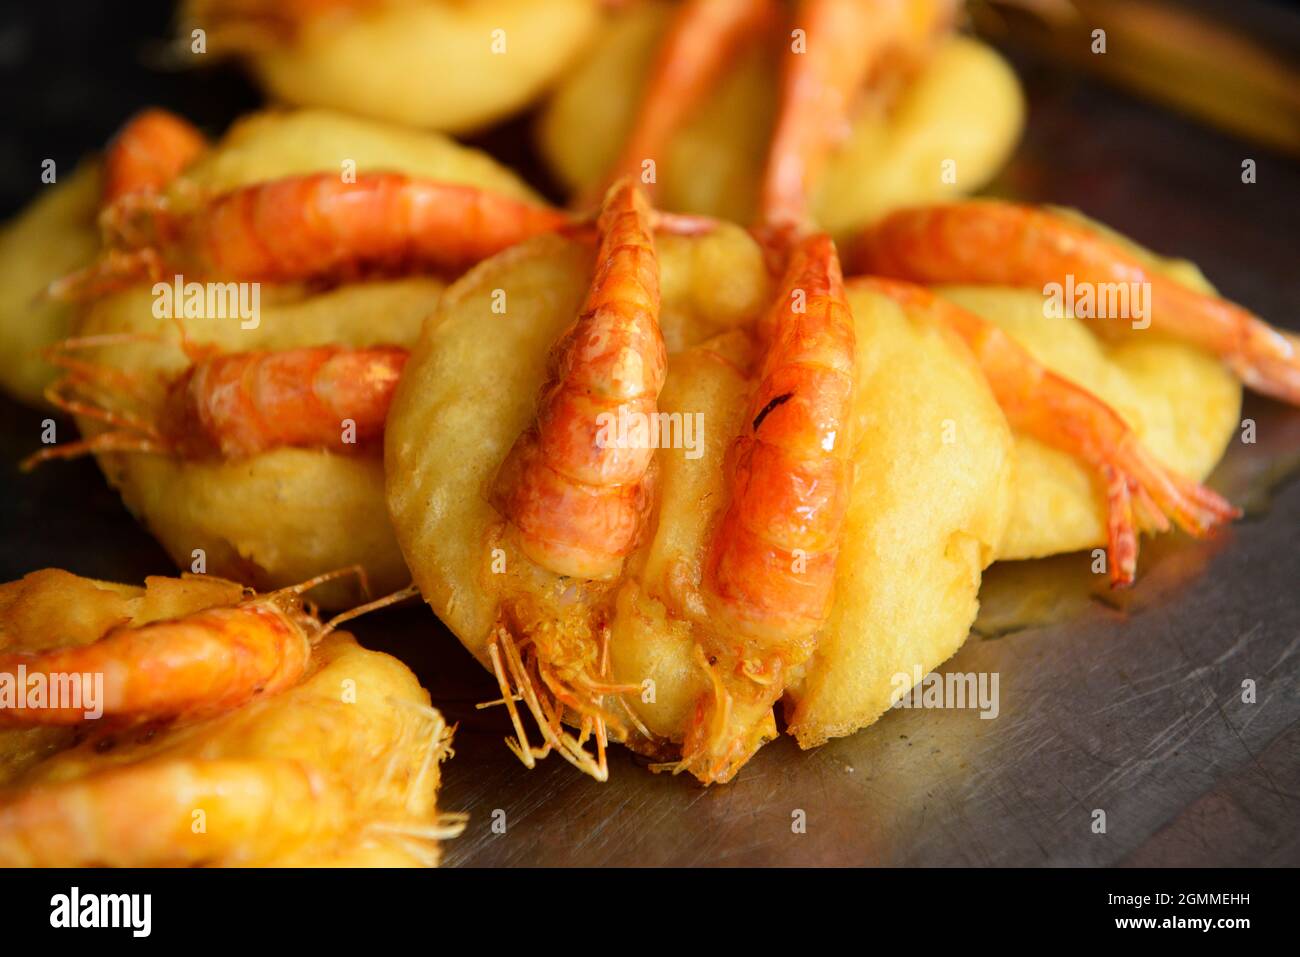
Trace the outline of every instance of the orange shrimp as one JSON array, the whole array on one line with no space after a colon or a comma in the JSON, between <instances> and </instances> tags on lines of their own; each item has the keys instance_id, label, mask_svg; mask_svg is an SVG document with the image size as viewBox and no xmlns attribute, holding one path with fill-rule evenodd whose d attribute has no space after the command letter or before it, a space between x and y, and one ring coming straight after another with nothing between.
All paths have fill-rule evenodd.
<instances>
[{"instance_id":1,"label":"orange shrimp","mask_svg":"<svg viewBox=\"0 0 1300 957\"><path fill-rule=\"evenodd\" d=\"M563 212L468 186L420 179L396 173L360 173L354 182L344 182L337 173L315 173L251 185L224 193L186 212L157 210L142 237L133 231L90 268L56 281L49 293L58 298L93 298L136 281L176 274L220 277L227 280L280 282L348 278L365 272L416 268L455 273L529 237L560 228L569 221Z\"/></svg>"},{"instance_id":2,"label":"orange shrimp","mask_svg":"<svg viewBox=\"0 0 1300 957\"><path fill-rule=\"evenodd\" d=\"M162 109L152 108L135 115L114 137L105 154L102 195L98 221L108 257L116 261L122 258L116 247L146 244L156 232L166 229L171 220L163 216L169 204L164 193L168 186L207 150L208 144L202 133L181 117Z\"/></svg>"},{"instance_id":3,"label":"orange shrimp","mask_svg":"<svg viewBox=\"0 0 1300 957\"><path fill-rule=\"evenodd\" d=\"M692 771L703 783L727 782L766 739L776 736L771 707L781 697L789 669L807 659L814 649L817 632L829 614L837 559L853 479L851 412L855 354L855 332L834 244L826 234L813 234L794 245L781 285L782 294L765 321L769 341L744 433L736 439L728 455L730 502L712 535L704 580L713 613L699 645L714 688L697 703L678 768Z\"/></svg>"},{"instance_id":4,"label":"orange shrimp","mask_svg":"<svg viewBox=\"0 0 1300 957\"><path fill-rule=\"evenodd\" d=\"M598 201L609 183L621 177L639 175L644 161L661 157L663 149L699 100L715 85L722 70L740 46L776 21L773 0L688 0L679 7L670 28L658 50L632 129L610 174L579 205L588 207ZM653 197L654 182L644 185Z\"/></svg>"},{"instance_id":5,"label":"orange shrimp","mask_svg":"<svg viewBox=\"0 0 1300 957\"><path fill-rule=\"evenodd\" d=\"M1157 272L1105 236L1044 209L1004 202L970 201L896 211L861 236L850 262L863 272L926 283L981 283L1039 287L1068 281L1093 284L1125 283L1150 284L1150 328L1208 350L1222 358L1247 387L1294 404L1300 404L1300 336L1274 328L1242 307L1221 298L1193 290Z\"/></svg>"},{"instance_id":6,"label":"orange shrimp","mask_svg":"<svg viewBox=\"0 0 1300 957\"><path fill-rule=\"evenodd\" d=\"M776 230L809 228L808 198L811 183L834 144L847 135L852 103L873 70L892 49L915 49L953 16L951 0L805 0L799 6L792 25L803 31L802 44L792 37L784 55L778 116L770 144L760 199L760 221Z\"/></svg>"},{"instance_id":7,"label":"orange shrimp","mask_svg":"<svg viewBox=\"0 0 1300 957\"><path fill-rule=\"evenodd\" d=\"M515 580L489 653L518 737L507 742L528 767L553 749L598 780L606 780L605 748L610 726L622 727L602 703L604 696L636 689L608 683L608 628L590 610L636 543L651 499L655 475L652 444L623 448L602 439L602 423L624 411L654 417L666 372L666 349L658 323L660 295L652 216L643 193L628 179L610 188L597 224L600 237L595 276L579 317L552 351L550 378L542 391L536 423L519 437L499 471L494 497L520 548L537 568ZM542 731L544 746L530 748L514 701L523 700ZM560 728L566 708L581 717L582 729L577 739ZM592 733L598 750L594 760L583 745Z\"/></svg>"},{"instance_id":8,"label":"orange shrimp","mask_svg":"<svg viewBox=\"0 0 1300 957\"><path fill-rule=\"evenodd\" d=\"M303 607L302 593L345 574L363 574L358 567L318 576L304 583L261 596L252 596L235 606L210 608L178 619L114 627L92 644L33 653L0 654L0 673L17 682L19 675L44 675L51 687L74 679L82 684L77 708L47 702L47 706L0 711L0 723L59 725L77 724L86 719L86 681L102 676L102 716L143 721L209 716L236 708L258 695L275 693L295 685L305 672L313 647L335 624L324 625ZM360 608L334 621L355 617Z\"/></svg>"},{"instance_id":9,"label":"orange shrimp","mask_svg":"<svg viewBox=\"0 0 1300 957\"><path fill-rule=\"evenodd\" d=\"M1005 415L1014 427L1075 456L1096 469L1104 484L1108 510L1108 545L1111 587L1127 587L1135 580L1139 530L1162 532L1169 529L1168 517L1189 534L1203 538L1217 525L1241 514L1216 493L1167 469L1154 458L1120 416L1101 399L1045 368L1031 354L997 326L913 283L871 277L852 280L852 284L892 298L913 315L940 321L958 333L973 351Z\"/></svg>"},{"instance_id":10,"label":"orange shrimp","mask_svg":"<svg viewBox=\"0 0 1300 957\"><path fill-rule=\"evenodd\" d=\"M206 151L208 143L202 133L184 119L166 110L151 107L135 115L118 133L107 150L104 161L104 179L102 203L107 211L124 201L159 193Z\"/></svg>"},{"instance_id":11,"label":"orange shrimp","mask_svg":"<svg viewBox=\"0 0 1300 957\"><path fill-rule=\"evenodd\" d=\"M263 596L256 596L133 627L119 623L91 644L27 655L0 655L0 676L45 674L54 688L89 673L103 678L102 716L58 703L0 711L0 726L80 725L81 747L68 747L0 796L0 866L59 866L239 864L334 853L333 842L390 841L423 863L436 863L436 841L461 832L462 816L437 816L432 801L440 761L450 754L451 732L406 670L394 684L379 669L365 676L371 693L353 708L330 710L338 676L359 676L356 667L381 656L358 649L350 637L336 633L331 644L321 643L343 621L414 594L413 588L378 600L321 624L300 597L314 586L360 569L345 569ZM192 827L195 807L222 823L210 833ZM377 774L362 787L354 782L357 761L374 763ZM170 737L159 722L183 719L186 729ZM118 735L124 725L148 724L145 734ZM88 724L98 716L111 722L97 733ZM392 773L405 758L405 782ZM306 727L294 712L314 715ZM374 752L382 734L385 754Z\"/></svg>"},{"instance_id":12,"label":"orange shrimp","mask_svg":"<svg viewBox=\"0 0 1300 957\"><path fill-rule=\"evenodd\" d=\"M318 346L273 352L252 351L199 358L168 387L161 411L154 420L94 404L80 395L99 379L116 380L123 374L66 357L59 349L50 353L50 361L68 367L70 375L50 385L46 397L57 407L107 423L115 428L84 439L48 448L23 461L24 471L48 459L74 457L88 453L133 451L169 455L192 460L215 458L230 460L250 457L278 447L320 448L338 452L372 449L382 434L392 396L409 353L394 345L357 348ZM100 343L93 338L66 342L61 350Z\"/></svg>"},{"instance_id":13,"label":"orange shrimp","mask_svg":"<svg viewBox=\"0 0 1300 957\"><path fill-rule=\"evenodd\" d=\"M627 179L611 187L600 216L597 270L579 318L558 343L551 359L551 379L544 385L535 426L521 435L503 465L496 489L502 512L510 517L524 552L536 563L560 575L599 581L617 576L637 537L652 485L653 446L621 448L600 439L605 422L623 412L654 417L666 373L666 349L658 324L660 300L658 268L649 207L643 194Z\"/></svg>"}]
</instances>

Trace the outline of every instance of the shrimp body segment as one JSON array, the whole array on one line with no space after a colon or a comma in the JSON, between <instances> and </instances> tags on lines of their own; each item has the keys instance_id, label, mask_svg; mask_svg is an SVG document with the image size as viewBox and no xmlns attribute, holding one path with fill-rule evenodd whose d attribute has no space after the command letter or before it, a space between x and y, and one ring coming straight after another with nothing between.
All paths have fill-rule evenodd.
<instances>
[{"instance_id":1,"label":"shrimp body segment","mask_svg":"<svg viewBox=\"0 0 1300 957\"><path fill-rule=\"evenodd\" d=\"M1156 271L1106 237L1044 209L1004 202L972 201L903 210L892 214L861 236L851 263L861 272L924 283L971 283L1041 287L1073 278L1076 284L1150 284L1150 328L1207 350L1223 359L1248 387L1294 404L1300 404L1300 337L1274 328L1242 307L1218 297L1197 292Z\"/></svg>"},{"instance_id":2,"label":"shrimp body segment","mask_svg":"<svg viewBox=\"0 0 1300 957\"><path fill-rule=\"evenodd\" d=\"M1187 533L1203 538L1216 526L1241 513L1214 492L1160 465L1116 412L1096 396L1045 368L1025 349L995 325L915 284L894 280L865 278L853 280L853 284L890 297L912 314L937 320L957 332L972 350L1002 410L1014 427L1077 457L1096 470L1103 481L1108 509L1109 570L1112 587L1126 587L1135 581L1139 531L1167 531L1170 518Z\"/></svg>"},{"instance_id":3,"label":"shrimp body segment","mask_svg":"<svg viewBox=\"0 0 1300 957\"><path fill-rule=\"evenodd\" d=\"M660 301L658 269L650 211L643 194L626 179L611 188L600 216L596 272L578 320L557 343L550 359L551 377L542 392L535 426L521 435L503 465L496 490L502 509L517 530L521 547L532 560L553 573L591 580L614 578L635 542L649 501L654 446L651 442L617 442L611 428L621 416L636 415L652 422L666 373L667 355L658 320Z\"/></svg>"}]
</instances>

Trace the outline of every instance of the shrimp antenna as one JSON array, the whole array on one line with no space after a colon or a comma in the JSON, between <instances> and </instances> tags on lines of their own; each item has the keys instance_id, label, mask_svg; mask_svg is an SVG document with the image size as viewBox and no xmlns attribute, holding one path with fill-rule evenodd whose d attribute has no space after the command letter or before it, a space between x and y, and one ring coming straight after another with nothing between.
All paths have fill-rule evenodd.
<instances>
[{"instance_id":1,"label":"shrimp antenna","mask_svg":"<svg viewBox=\"0 0 1300 957\"><path fill-rule=\"evenodd\" d=\"M76 358L71 354L79 350L157 338L145 332L97 335L66 339L41 351L42 356L52 365L63 370L64 374L46 386L43 394L49 404L66 413L83 417L108 425L112 430L71 442L62 443L31 454L18 463L20 470L26 472L49 460L74 458L87 454L105 452L132 452L165 455L169 444L150 422L127 411L113 408L102 390L115 390L140 399L139 382L137 378L121 370Z\"/></svg>"},{"instance_id":2,"label":"shrimp antenna","mask_svg":"<svg viewBox=\"0 0 1300 957\"><path fill-rule=\"evenodd\" d=\"M413 583L406 587L390 594L353 608L337 615L326 622L320 632L322 638L345 622L355 619L369 613L419 595L419 588Z\"/></svg>"},{"instance_id":3,"label":"shrimp antenna","mask_svg":"<svg viewBox=\"0 0 1300 957\"><path fill-rule=\"evenodd\" d=\"M121 332L119 333L105 333L67 338L44 349L41 354L49 361L51 356L57 356L65 352L123 344L160 341L158 333L138 332Z\"/></svg>"},{"instance_id":4,"label":"shrimp antenna","mask_svg":"<svg viewBox=\"0 0 1300 957\"><path fill-rule=\"evenodd\" d=\"M130 251L111 249L92 265L73 272L51 282L42 295L41 299L65 302L80 302L101 297L137 282L158 279L164 272L163 263L156 250L149 247Z\"/></svg>"},{"instance_id":5,"label":"shrimp antenna","mask_svg":"<svg viewBox=\"0 0 1300 957\"><path fill-rule=\"evenodd\" d=\"M278 589L266 597L274 597L282 595L291 595L298 596L324 583L352 575L356 577L361 586L363 593L369 594L370 590L368 575L360 564L350 566L321 574L298 584Z\"/></svg>"}]
</instances>

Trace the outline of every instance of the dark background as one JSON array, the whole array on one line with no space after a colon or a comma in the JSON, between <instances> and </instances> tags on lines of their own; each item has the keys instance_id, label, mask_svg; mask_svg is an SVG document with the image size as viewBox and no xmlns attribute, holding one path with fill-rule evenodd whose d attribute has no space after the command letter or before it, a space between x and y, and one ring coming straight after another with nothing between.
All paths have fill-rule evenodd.
<instances>
[{"instance_id":1,"label":"dark background","mask_svg":"<svg viewBox=\"0 0 1300 957\"><path fill-rule=\"evenodd\" d=\"M988 723L969 712L896 712L856 735L804 753L786 739L769 746L727 787L703 790L687 779L650 775L616 748L608 785L587 781L556 757L527 773L503 747L504 717L472 706L495 695L494 684L425 609L396 609L356 624L365 643L397 653L415 669L449 719L460 721L456 758L445 766L444 807L473 814L468 832L445 847L450 864L1300 864L1300 485L1300 412L1250 397L1242 414L1258 421L1258 445L1234 445L1210 483L1247 507L1248 517L1207 544L1170 536L1144 547L1139 585L1121 600L1097 591L1077 557L997 566L987 574L975 634L949 666L962 671L997 671L1002 677L1002 718ZM1028 130L1015 159L993 188L1003 194L1077 207L1157 250L1194 259L1223 293L1282 326L1300 327L1297 237L1300 233L1300 162L1232 138L1022 52L1014 53L1030 102ZM53 1L0 7L0 88L6 123L0 142L0 213L16 212L39 188L40 162L53 157L62 173L104 142L136 108L153 103L180 111L214 134L261 99L233 66L181 70L167 53L170 3ZM12 464L38 445L40 415L0 398L0 581L52 564L97 577L130 581L174 570L158 546L131 520L90 461L59 464L22 477ZM1197 2L1298 62L1300 17L1285 4ZM475 138L553 195L529 152L529 118ZM1016 606L1023 594L1047 595L1043 613L1027 618ZM1259 682L1259 703L1242 706L1238 691L1245 676ZM1107 810L1109 833L1095 836L1089 826L1093 809ZM1258 183L1240 183L1244 157L1257 159ZM807 814L807 834L791 834L793 811ZM505 836L489 830L497 808L510 824Z\"/></svg>"}]
</instances>

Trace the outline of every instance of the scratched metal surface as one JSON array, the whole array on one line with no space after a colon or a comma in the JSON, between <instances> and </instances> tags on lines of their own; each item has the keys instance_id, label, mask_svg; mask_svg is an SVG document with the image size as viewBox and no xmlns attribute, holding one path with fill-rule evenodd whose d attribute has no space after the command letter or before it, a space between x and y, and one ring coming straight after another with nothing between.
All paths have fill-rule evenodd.
<instances>
[{"instance_id":1,"label":"scratched metal surface","mask_svg":"<svg viewBox=\"0 0 1300 957\"><path fill-rule=\"evenodd\" d=\"M1000 715L984 721L973 711L897 711L858 734L805 754L786 739L764 748L733 785L705 790L685 779L651 774L616 749L608 785L594 784L554 757L529 773L503 748L504 716L473 709L495 686L434 618L420 609L400 609L357 624L364 642L404 657L459 729L455 759L446 766L443 806L472 814L466 834L445 847L451 865L727 865L1298 864L1300 851L1300 482L1291 481L1300 451L1300 413L1251 398L1242 413L1257 423L1257 444L1235 443L1212 483L1249 508L1247 518L1209 544L1169 538L1144 550L1140 584L1120 602L1103 593L1078 557L997 567L987 574L977 631L946 668L1000 675ZM1032 103L1028 136L995 191L1076 206L1155 248L1196 259L1225 293L1285 325L1300 322L1295 246L1300 220L1300 167L1084 80L1021 62ZM163 553L133 522L89 462L72 463L20 477L11 464L36 445L40 416L0 400L1 581L50 564L122 581L171 570ZM175 104L211 122L249 104L250 94L229 76L219 105L183 77L150 86L132 72L119 84L76 84L65 72L113 70L102 51L78 59L66 28L56 43L0 21L0 70L48 71L65 64L42 119L41 91L24 94L22 137L0 150L10 208L33 190L13 184L30 159L54 153L69 160L100 142L133 105L152 100ZM499 153L516 151L522 126L486 139ZM1258 161L1258 183L1244 186L1238 172L1245 157ZM1257 683L1256 704L1240 701L1245 679ZM1106 811L1106 834L1092 833L1093 810ZM33 50L47 49L56 63L26 64ZM802 834L790 826L800 810L808 822Z\"/></svg>"}]
</instances>

